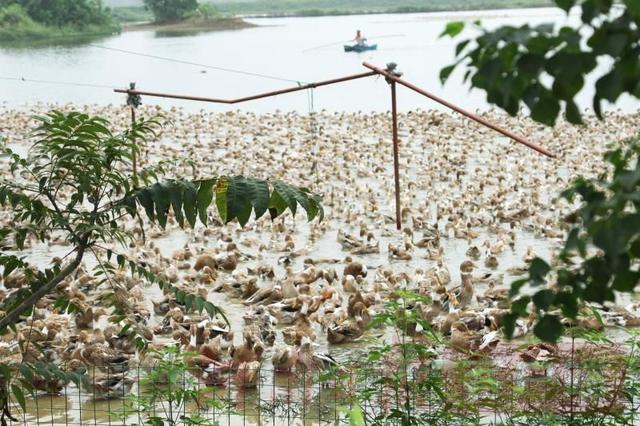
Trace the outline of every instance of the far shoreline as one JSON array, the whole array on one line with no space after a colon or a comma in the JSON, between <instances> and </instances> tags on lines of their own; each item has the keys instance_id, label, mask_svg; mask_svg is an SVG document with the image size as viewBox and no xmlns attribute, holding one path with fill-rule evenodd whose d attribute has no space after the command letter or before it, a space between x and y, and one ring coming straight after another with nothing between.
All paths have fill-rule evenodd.
<instances>
[{"instance_id":1,"label":"far shoreline","mask_svg":"<svg viewBox=\"0 0 640 426\"><path fill-rule=\"evenodd\" d=\"M250 23L239 17L223 17L212 19L200 19L196 20L192 19L168 23L143 22L133 23L122 23L122 32L145 31L151 31L171 33L178 33L201 32L214 31L235 30L256 27L257 25Z\"/></svg>"},{"instance_id":2,"label":"far shoreline","mask_svg":"<svg viewBox=\"0 0 640 426\"><path fill-rule=\"evenodd\" d=\"M275 12L255 13L251 12L247 13L235 12L222 8L221 12L226 13L233 17L243 19L278 18L301 17L322 17L341 16L364 15L381 15L385 14L394 15L416 14L420 13L465 12L470 12L477 11L481 12L497 10L517 10L536 9L554 7L554 5L551 1L541 0L528 5L497 5L489 4L484 7L474 4L457 8L425 6L426 7L395 7L384 9L355 9L351 10L331 9L302 9L291 12Z\"/></svg>"}]
</instances>

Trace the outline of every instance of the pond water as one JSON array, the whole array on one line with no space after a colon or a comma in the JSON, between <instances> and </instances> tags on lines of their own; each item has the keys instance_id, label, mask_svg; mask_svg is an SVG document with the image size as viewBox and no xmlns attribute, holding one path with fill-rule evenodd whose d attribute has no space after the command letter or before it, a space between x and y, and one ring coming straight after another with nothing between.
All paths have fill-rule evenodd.
<instances>
[{"instance_id":1,"label":"pond water","mask_svg":"<svg viewBox=\"0 0 640 426\"><path fill-rule=\"evenodd\" d=\"M448 21L455 20L473 21L479 19L487 26L533 24L551 21L561 25L578 23L577 15L566 16L554 8L473 12L392 15L362 15L338 17L249 19L256 27L238 30L213 32L170 37L154 31L136 31L89 42L78 40L72 44L23 48L0 47L0 106L13 107L40 102L92 104L121 103L124 96L112 92L109 88L125 86L134 80L141 90L229 98L287 87L298 81L317 81L365 71L361 64L364 60L380 66L395 61L408 80L470 110L488 108L482 92L469 90L461 81L462 72L455 74L446 87L441 85L438 77L440 69L452 62L455 42L448 38L437 38ZM389 109L389 90L383 79L369 78L314 90L314 109L336 111L383 111ZM262 112L279 109L306 112L309 108L309 94L301 92L234 106L145 98L144 103L184 107L196 112L201 108L209 110L241 109ZM282 81L200 67L105 49L98 46L280 77L294 81ZM360 28L371 42L379 45L378 50L361 53L344 53L341 45L352 36ZM399 109L403 111L419 108L428 109L439 106L424 98L401 88L399 95ZM94 84L105 87L91 87L24 82L2 79L6 77ZM626 111L637 110L638 102L625 97L616 106ZM585 88L579 99L581 108L589 108L590 93ZM602 73L603 67L594 74Z\"/></svg>"}]
</instances>

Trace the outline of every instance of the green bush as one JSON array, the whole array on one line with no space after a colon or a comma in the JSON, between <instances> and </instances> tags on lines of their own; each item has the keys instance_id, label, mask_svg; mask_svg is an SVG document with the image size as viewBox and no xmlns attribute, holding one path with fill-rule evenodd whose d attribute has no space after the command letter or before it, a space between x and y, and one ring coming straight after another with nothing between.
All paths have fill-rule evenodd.
<instances>
[{"instance_id":1,"label":"green bush","mask_svg":"<svg viewBox=\"0 0 640 426\"><path fill-rule=\"evenodd\" d=\"M84 27L92 25L105 25L111 23L111 16L104 8L100 0L0 0L0 6L12 7L21 6L31 19L37 22L50 26L62 27L67 26Z\"/></svg>"},{"instance_id":2,"label":"green bush","mask_svg":"<svg viewBox=\"0 0 640 426\"><path fill-rule=\"evenodd\" d=\"M32 25L34 24L32 20L26 12L20 5L16 4L11 4L4 8L0 9L0 27L2 27Z\"/></svg>"}]
</instances>

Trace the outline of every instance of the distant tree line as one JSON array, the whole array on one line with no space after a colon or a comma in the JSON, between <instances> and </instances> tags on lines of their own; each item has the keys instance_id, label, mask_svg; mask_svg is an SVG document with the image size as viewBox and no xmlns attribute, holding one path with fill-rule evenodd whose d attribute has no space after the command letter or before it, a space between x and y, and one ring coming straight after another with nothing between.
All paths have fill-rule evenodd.
<instances>
[{"instance_id":1,"label":"distant tree line","mask_svg":"<svg viewBox=\"0 0 640 426\"><path fill-rule=\"evenodd\" d=\"M9 9L17 13L21 13L20 9L34 21L44 25L57 27L72 26L76 27L95 26L103 26L111 23L112 18L108 10L104 8L101 0L0 0L0 9Z\"/></svg>"},{"instance_id":2,"label":"distant tree line","mask_svg":"<svg viewBox=\"0 0 640 426\"><path fill-rule=\"evenodd\" d=\"M159 23L177 22L190 17L196 17L208 19L217 17L218 13L215 7L210 3L199 4L197 0L144 0L145 7L153 13L155 21Z\"/></svg>"}]
</instances>

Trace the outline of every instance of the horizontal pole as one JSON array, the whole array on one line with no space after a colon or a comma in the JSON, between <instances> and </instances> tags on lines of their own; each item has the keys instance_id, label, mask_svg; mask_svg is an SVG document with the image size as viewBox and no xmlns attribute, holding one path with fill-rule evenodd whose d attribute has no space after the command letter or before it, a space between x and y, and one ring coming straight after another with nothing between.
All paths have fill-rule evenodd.
<instances>
[{"instance_id":1,"label":"horizontal pole","mask_svg":"<svg viewBox=\"0 0 640 426\"><path fill-rule=\"evenodd\" d=\"M385 76L389 80L393 81L429 98L440 104L469 118L510 138L515 141L524 145L546 156L555 158L554 154L542 147L528 141L522 137L499 126L494 124L483 118L471 112L457 106L400 78L383 69L377 67L366 62L363 62L363 66L370 69L378 74Z\"/></svg>"},{"instance_id":2,"label":"horizontal pole","mask_svg":"<svg viewBox=\"0 0 640 426\"><path fill-rule=\"evenodd\" d=\"M366 72L333 79L310 83L293 87L235 99L228 99L212 98L196 96L180 95L145 91L126 89L113 89L117 93L125 93L131 95L137 95L176 99L189 100L213 103L234 104L284 94L298 91L305 90L352 80L373 76L379 73L375 71Z\"/></svg>"}]
</instances>

